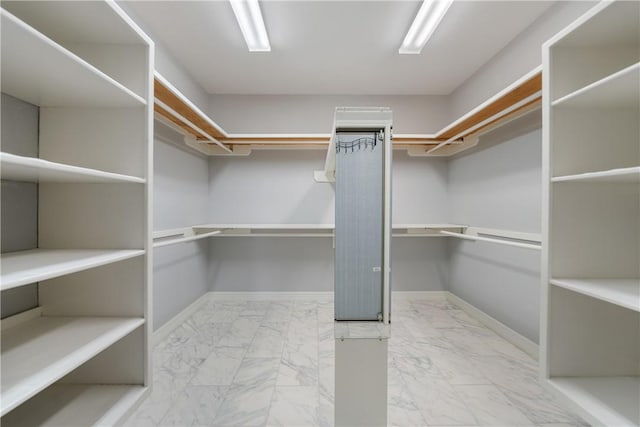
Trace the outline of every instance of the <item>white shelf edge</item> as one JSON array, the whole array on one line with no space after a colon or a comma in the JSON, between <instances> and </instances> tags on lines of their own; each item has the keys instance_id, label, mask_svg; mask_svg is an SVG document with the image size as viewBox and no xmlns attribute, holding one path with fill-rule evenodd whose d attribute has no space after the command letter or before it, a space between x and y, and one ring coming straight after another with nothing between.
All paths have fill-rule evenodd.
<instances>
[{"instance_id":1,"label":"white shelf edge","mask_svg":"<svg viewBox=\"0 0 640 427\"><path fill-rule=\"evenodd\" d=\"M153 77L158 80L175 96L181 101L183 102L196 113L211 126L220 132L225 138L229 138L229 136L221 126L216 123L206 114L181 92L157 71L154 71Z\"/></svg>"},{"instance_id":2,"label":"white shelf edge","mask_svg":"<svg viewBox=\"0 0 640 427\"><path fill-rule=\"evenodd\" d=\"M2 173L2 179L33 182L75 182L98 183L120 182L131 183L139 183L144 184L146 180L138 177L109 172L48 161L43 159L20 156L4 152L0 152L0 165ZM50 177L39 178L40 172ZM7 170L7 168L14 168L18 170Z\"/></svg>"},{"instance_id":3,"label":"white shelf edge","mask_svg":"<svg viewBox=\"0 0 640 427\"><path fill-rule=\"evenodd\" d=\"M149 387L138 385L54 384L45 390L2 418L2 425L6 427L30 425L49 426L61 426L84 425L109 426L118 425L129 412L133 405L146 395L149 391ZM42 423L43 417L47 419Z\"/></svg>"},{"instance_id":4,"label":"white shelf edge","mask_svg":"<svg viewBox=\"0 0 640 427\"><path fill-rule=\"evenodd\" d=\"M209 224L189 227L155 231L154 236L155 242L153 247L162 247L191 241L214 236L227 237L334 237L334 224ZM463 231L467 226L452 224L395 224L393 228L395 237L444 237L437 232L442 229L456 231ZM168 239L163 241L159 239Z\"/></svg>"},{"instance_id":5,"label":"white shelf edge","mask_svg":"<svg viewBox=\"0 0 640 427\"><path fill-rule=\"evenodd\" d=\"M183 243L194 241L213 236L221 233L221 230L217 230L215 231L198 234L192 236L188 236L162 241L154 242L153 245L154 248L163 247Z\"/></svg>"},{"instance_id":6,"label":"white shelf edge","mask_svg":"<svg viewBox=\"0 0 640 427\"><path fill-rule=\"evenodd\" d=\"M550 180L553 182L565 182L588 181L608 181L633 182L640 181L640 166L637 167L621 168L602 171L581 173L579 174L569 175L554 177Z\"/></svg>"},{"instance_id":7,"label":"white shelf edge","mask_svg":"<svg viewBox=\"0 0 640 427\"><path fill-rule=\"evenodd\" d=\"M91 72L108 84L119 90L137 102L142 106L148 105L145 99L103 72L75 54L57 43L9 12L4 9L0 8L0 16L11 21L23 30L47 45L71 61L84 68L87 72Z\"/></svg>"},{"instance_id":8,"label":"white shelf edge","mask_svg":"<svg viewBox=\"0 0 640 427\"><path fill-rule=\"evenodd\" d=\"M277 224L273 223L257 224L239 224L208 224L193 226L191 227L195 230L204 229L245 229L268 230L276 229L279 230L287 229L296 230L302 229L321 230L333 230L336 226L330 223L322 224L303 224L285 223ZM393 224L392 227L397 230L400 229L426 229L453 228L466 228L466 225L452 224ZM157 231L154 233L159 233L162 231Z\"/></svg>"},{"instance_id":9,"label":"white shelf edge","mask_svg":"<svg viewBox=\"0 0 640 427\"><path fill-rule=\"evenodd\" d=\"M616 305L638 312L640 312L640 279L579 279L557 278L551 278L550 283L555 286L570 290L574 292Z\"/></svg>"},{"instance_id":10,"label":"white shelf edge","mask_svg":"<svg viewBox=\"0 0 640 427\"><path fill-rule=\"evenodd\" d=\"M7 345L3 341L12 335L29 335L31 328L38 329L38 323L46 322L49 326L55 319L58 323L70 320L87 324L101 320L112 325L98 336L84 343L79 342L73 343L77 347L63 358L58 360L50 360L47 365L12 385L8 391L3 390L0 396L1 400L0 416L2 416L37 394L61 378L126 336L145 323L145 318L113 318L77 317L73 318L65 317L40 317L11 329L3 334L2 370L15 371L16 367L8 366L7 355ZM77 339L78 333L76 325L68 331L60 333L63 328L57 325L51 335L55 334L58 340L67 339L72 335ZM48 335L39 331L36 339L45 340ZM21 359L30 361L31 354L25 354ZM3 373L3 387L7 385L7 376ZM41 350L50 354L51 348L42 348ZM30 341L33 347L35 341Z\"/></svg>"},{"instance_id":11,"label":"white shelf edge","mask_svg":"<svg viewBox=\"0 0 640 427\"><path fill-rule=\"evenodd\" d=\"M2 291L40 281L54 278L140 256L144 254L145 250L95 250L36 249L24 251L11 252L0 255L0 261L3 271L0 277L0 287ZM20 269L7 273L7 262L13 261L19 264L24 264L26 260L31 264L38 261L36 267ZM52 255L59 258L56 262L43 262L39 259L48 255Z\"/></svg>"},{"instance_id":12,"label":"white shelf edge","mask_svg":"<svg viewBox=\"0 0 640 427\"><path fill-rule=\"evenodd\" d=\"M638 407L640 400L640 376L620 376L618 377L552 377L547 380L548 385L578 410L581 415L593 424L597 425L620 426L640 426L640 413ZM620 409L612 408L608 403L603 401L601 396L609 394L608 399L612 398L620 405L631 406L636 405L635 414L636 420L629 420L629 408L625 407L625 413L620 413Z\"/></svg>"},{"instance_id":13,"label":"white shelf edge","mask_svg":"<svg viewBox=\"0 0 640 427\"><path fill-rule=\"evenodd\" d=\"M334 224L211 224L188 227L155 231L153 237L155 241L152 247L156 248L184 243L214 236L225 237L317 237L334 238ZM468 227L463 225L449 224L395 224L393 228L393 237L446 237L439 234L439 230L462 231Z\"/></svg>"},{"instance_id":14,"label":"white shelf edge","mask_svg":"<svg viewBox=\"0 0 640 427\"><path fill-rule=\"evenodd\" d=\"M552 107L560 106L576 98L589 93L613 81L626 77L627 74L636 73L640 73L640 62L638 62L592 83L559 98L551 102Z\"/></svg>"}]
</instances>

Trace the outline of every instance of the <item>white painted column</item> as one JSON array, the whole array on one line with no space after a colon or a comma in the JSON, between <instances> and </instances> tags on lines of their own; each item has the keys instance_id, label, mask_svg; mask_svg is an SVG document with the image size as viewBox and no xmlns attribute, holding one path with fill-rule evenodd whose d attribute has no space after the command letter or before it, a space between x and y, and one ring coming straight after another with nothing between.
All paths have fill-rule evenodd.
<instances>
[{"instance_id":1,"label":"white painted column","mask_svg":"<svg viewBox=\"0 0 640 427\"><path fill-rule=\"evenodd\" d=\"M389 326L381 323L367 322L357 322L344 325L348 322L336 322L335 333L335 427L346 426L387 426L388 354Z\"/></svg>"}]
</instances>

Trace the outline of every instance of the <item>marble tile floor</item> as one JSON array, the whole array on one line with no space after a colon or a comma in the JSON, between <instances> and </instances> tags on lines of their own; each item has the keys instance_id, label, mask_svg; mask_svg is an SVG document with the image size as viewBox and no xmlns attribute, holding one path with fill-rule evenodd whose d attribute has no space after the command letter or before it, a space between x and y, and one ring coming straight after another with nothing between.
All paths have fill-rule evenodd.
<instances>
[{"instance_id":1,"label":"marble tile floor","mask_svg":"<svg viewBox=\"0 0 640 427\"><path fill-rule=\"evenodd\" d=\"M209 301L153 349L153 391L125 423L126 427L168 426L333 426L334 353L333 302L327 299L294 301ZM583 420L562 408L538 382L537 362L445 300L432 297L428 299L395 299L389 353L388 426L586 426Z\"/></svg>"}]
</instances>

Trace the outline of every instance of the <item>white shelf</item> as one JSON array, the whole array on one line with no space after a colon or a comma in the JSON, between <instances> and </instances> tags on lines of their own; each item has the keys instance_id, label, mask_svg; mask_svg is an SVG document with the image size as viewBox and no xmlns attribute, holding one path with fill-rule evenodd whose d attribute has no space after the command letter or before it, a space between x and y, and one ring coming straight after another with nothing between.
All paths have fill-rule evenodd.
<instances>
[{"instance_id":1,"label":"white shelf","mask_svg":"<svg viewBox=\"0 0 640 427\"><path fill-rule=\"evenodd\" d=\"M201 233L193 235L170 239L157 241L153 243L153 247L155 248L167 246L199 240L205 238L211 237L218 234L222 232L219 230L209 232Z\"/></svg>"},{"instance_id":2,"label":"white shelf","mask_svg":"<svg viewBox=\"0 0 640 427\"><path fill-rule=\"evenodd\" d=\"M572 175L553 177L551 182L578 182L582 181L595 182L609 182L632 183L636 183L640 182L640 167L630 167L628 168L613 169L605 171L591 172Z\"/></svg>"},{"instance_id":3,"label":"white shelf","mask_svg":"<svg viewBox=\"0 0 640 427\"><path fill-rule=\"evenodd\" d=\"M99 70L35 30L5 10L1 10L2 87L3 92L33 104L44 107L81 106L110 107L136 107L146 105L145 100Z\"/></svg>"},{"instance_id":4,"label":"white shelf","mask_svg":"<svg viewBox=\"0 0 640 427\"><path fill-rule=\"evenodd\" d=\"M0 153L0 169L2 179L33 182L68 182L91 183L116 183L120 182L131 183L146 183L143 178L131 176L57 163L37 158L19 156L7 153Z\"/></svg>"},{"instance_id":5,"label":"white shelf","mask_svg":"<svg viewBox=\"0 0 640 427\"><path fill-rule=\"evenodd\" d=\"M3 415L52 384L145 323L143 318L95 317L40 317L3 331L1 360L2 364L1 405L0 415Z\"/></svg>"},{"instance_id":6,"label":"white shelf","mask_svg":"<svg viewBox=\"0 0 640 427\"><path fill-rule=\"evenodd\" d=\"M35 397L26 402L2 418L2 427L21 427L54 426L58 427L99 425L104 426L116 425L134 403L148 391L146 387L134 385L82 385L68 384L60 385L56 384L48 388Z\"/></svg>"},{"instance_id":7,"label":"white shelf","mask_svg":"<svg viewBox=\"0 0 640 427\"><path fill-rule=\"evenodd\" d=\"M611 303L635 311L640 312L640 279L570 279L560 278L560 279L550 279L551 284L585 295Z\"/></svg>"},{"instance_id":8,"label":"white shelf","mask_svg":"<svg viewBox=\"0 0 640 427\"><path fill-rule=\"evenodd\" d=\"M207 224L207 225L192 226L192 231L198 234L205 233L212 233L219 230L218 236L254 236L275 237L279 236L288 237L333 237L335 228L334 224ZM443 230L459 232L463 231L467 227L462 225L448 224L393 224L393 236L398 237L422 237L426 236L441 237L439 231ZM175 243L180 243L177 239Z\"/></svg>"},{"instance_id":9,"label":"white shelf","mask_svg":"<svg viewBox=\"0 0 640 427\"><path fill-rule=\"evenodd\" d=\"M597 423L608 426L640 426L640 377L583 377L579 378L567 377L555 377L550 379L549 383L580 407L592 418L591 422Z\"/></svg>"},{"instance_id":10,"label":"white shelf","mask_svg":"<svg viewBox=\"0 0 640 427\"><path fill-rule=\"evenodd\" d=\"M636 63L628 67L575 91L552 102L552 107L605 108L637 108L640 103L639 95L640 91L640 63Z\"/></svg>"},{"instance_id":11,"label":"white shelf","mask_svg":"<svg viewBox=\"0 0 640 427\"><path fill-rule=\"evenodd\" d=\"M75 250L59 249L35 249L24 251L5 253L0 256L2 271L0 278L0 290L4 290L81 271L127 259L145 254L145 250L104 250L82 249Z\"/></svg>"}]
</instances>

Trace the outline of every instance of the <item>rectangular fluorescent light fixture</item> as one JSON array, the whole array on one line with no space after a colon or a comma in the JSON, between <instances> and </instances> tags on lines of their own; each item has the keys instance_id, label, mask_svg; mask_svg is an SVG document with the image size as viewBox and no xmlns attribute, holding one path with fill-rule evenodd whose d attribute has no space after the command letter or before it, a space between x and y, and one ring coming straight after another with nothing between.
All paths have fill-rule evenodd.
<instances>
[{"instance_id":1,"label":"rectangular fluorescent light fixture","mask_svg":"<svg viewBox=\"0 0 640 427\"><path fill-rule=\"evenodd\" d=\"M399 54L419 54L443 18L454 0L424 0L399 50Z\"/></svg>"},{"instance_id":2,"label":"rectangular fluorescent light fixture","mask_svg":"<svg viewBox=\"0 0 640 427\"><path fill-rule=\"evenodd\" d=\"M229 0L231 4L233 11L246 43L250 52L268 52L271 50L269 41L260 8L258 0Z\"/></svg>"}]
</instances>

